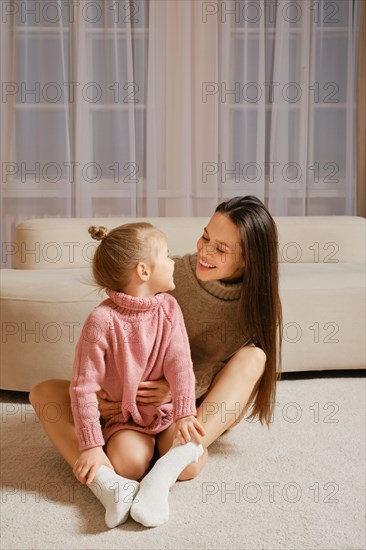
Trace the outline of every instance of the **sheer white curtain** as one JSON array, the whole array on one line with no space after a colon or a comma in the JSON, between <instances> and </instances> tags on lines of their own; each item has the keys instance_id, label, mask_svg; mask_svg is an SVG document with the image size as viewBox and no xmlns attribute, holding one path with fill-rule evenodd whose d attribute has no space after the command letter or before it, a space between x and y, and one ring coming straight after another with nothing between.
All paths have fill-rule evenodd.
<instances>
[{"instance_id":1,"label":"sheer white curtain","mask_svg":"<svg viewBox=\"0 0 366 550\"><path fill-rule=\"evenodd\" d=\"M152 216L173 216L210 215L220 196L216 175L207 180L202 173L207 163L217 163L219 151L218 96L210 102L202 101L202 88L205 82L217 82L219 69L218 51L219 29L215 17L206 22L202 18L204 3L198 2L154 0L150 5L149 47L147 97L147 170L144 194L146 208L142 210Z\"/></svg>"},{"instance_id":2,"label":"sheer white curtain","mask_svg":"<svg viewBox=\"0 0 366 550\"><path fill-rule=\"evenodd\" d=\"M148 33L148 4L142 0L127 2L96 0L88 2L71 2L63 0L6 0L2 5L1 18L2 96L1 108L2 216L3 241L10 241L14 225L24 219L35 217L106 216L122 215L137 216L137 188L144 175L144 155L146 96L146 72Z\"/></svg>"},{"instance_id":3,"label":"sheer white curtain","mask_svg":"<svg viewBox=\"0 0 366 550\"><path fill-rule=\"evenodd\" d=\"M350 1L291 2L280 0L276 3L263 1L249 2L244 1L223 3L216 16L221 26L222 42L221 89L221 171L222 195L253 193L261 198L275 215L350 215L355 213L355 100L357 27L359 3Z\"/></svg>"},{"instance_id":4,"label":"sheer white curtain","mask_svg":"<svg viewBox=\"0 0 366 550\"><path fill-rule=\"evenodd\" d=\"M359 1L219 0L93 0L78 3L65 0L3 0L2 5L1 33L2 79L1 126L3 241L9 241L15 224L28 217L113 216L171 216L210 215L219 201L234 195L254 194L264 200L274 215L355 214L355 96L357 36Z\"/></svg>"}]
</instances>

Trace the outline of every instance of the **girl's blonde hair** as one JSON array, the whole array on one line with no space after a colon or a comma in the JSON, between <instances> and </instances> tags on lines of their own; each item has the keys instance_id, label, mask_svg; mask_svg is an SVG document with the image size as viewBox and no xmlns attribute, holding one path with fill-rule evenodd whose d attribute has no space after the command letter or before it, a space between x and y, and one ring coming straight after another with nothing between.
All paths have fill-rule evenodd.
<instances>
[{"instance_id":1,"label":"girl's blonde hair","mask_svg":"<svg viewBox=\"0 0 366 550\"><path fill-rule=\"evenodd\" d=\"M151 224L146 222L137 222L125 224L113 229L109 232L104 226L90 226L88 231L93 239L101 241L94 254L92 266L92 270L95 281L100 287L122 292L130 281L131 273L132 269L140 262L146 262L153 263L154 257L159 247L159 240L165 239L164 234L157 228Z\"/></svg>"}]
</instances>

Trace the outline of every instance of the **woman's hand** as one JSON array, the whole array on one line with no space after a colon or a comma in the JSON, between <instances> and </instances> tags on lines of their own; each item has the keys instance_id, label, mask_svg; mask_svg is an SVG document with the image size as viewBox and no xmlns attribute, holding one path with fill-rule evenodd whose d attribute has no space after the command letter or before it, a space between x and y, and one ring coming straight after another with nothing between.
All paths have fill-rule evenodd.
<instances>
[{"instance_id":1,"label":"woman's hand","mask_svg":"<svg viewBox=\"0 0 366 550\"><path fill-rule=\"evenodd\" d=\"M172 402L172 397L169 384L165 378L162 378L157 380L141 382L138 388L136 399L138 403L158 405ZM102 419L105 421L120 413L122 405L120 401L116 402L107 400L107 393L102 389L97 392L98 406Z\"/></svg>"},{"instance_id":2,"label":"woman's hand","mask_svg":"<svg viewBox=\"0 0 366 550\"><path fill-rule=\"evenodd\" d=\"M121 401L117 402L110 401L106 399L107 395L105 391L101 389L96 393L98 401L98 406L102 419L105 421L120 413L121 413Z\"/></svg>"},{"instance_id":3,"label":"woman's hand","mask_svg":"<svg viewBox=\"0 0 366 550\"><path fill-rule=\"evenodd\" d=\"M95 475L97 471L101 465L105 465L113 469L112 465L104 451L102 446L98 446L93 448L82 451L78 459L74 464L73 468L73 472L76 478L83 484L90 484L94 479Z\"/></svg>"},{"instance_id":4,"label":"woman's hand","mask_svg":"<svg viewBox=\"0 0 366 550\"><path fill-rule=\"evenodd\" d=\"M202 443L202 438L206 433L203 427L195 416L187 416L176 421L176 429L174 433L174 439L178 438L181 443L183 444L187 443L192 440L198 444Z\"/></svg>"},{"instance_id":5,"label":"woman's hand","mask_svg":"<svg viewBox=\"0 0 366 550\"><path fill-rule=\"evenodd\" d=\"M168 403L172 402L172 396L170 391L170 387L165 377L157 380L151 381L147 381L141 382L138 388L137 395L137 403L141 403L157 405Z\"/></svg>"}]
</instances>

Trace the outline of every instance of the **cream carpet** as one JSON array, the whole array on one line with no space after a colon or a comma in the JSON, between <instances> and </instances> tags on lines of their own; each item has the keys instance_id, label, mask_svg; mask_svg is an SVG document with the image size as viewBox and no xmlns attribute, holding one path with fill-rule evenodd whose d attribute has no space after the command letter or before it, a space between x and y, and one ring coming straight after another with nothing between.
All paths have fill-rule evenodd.
<instances>
[{"instance_id":1,"label":"cream carpet","mask_svg":"<svg viewBox=\"0 0 366 550\"><path fill-rule=\"evenodd\" d=\"M104 510L89 489L78 484L67 466L49 443L27 400L27 394L2 392L1 453L1 549L207 549L338 549L365 550L365 378L343 378L284 380L278 383L276 412L270 430L246 419L211 446L209 460L204 470L196 480L177 483L170 491L171 516L168 523L158 528L145 528L130 519L122 526L109 531L104 524Z\"/></svg>"}]
</instances>

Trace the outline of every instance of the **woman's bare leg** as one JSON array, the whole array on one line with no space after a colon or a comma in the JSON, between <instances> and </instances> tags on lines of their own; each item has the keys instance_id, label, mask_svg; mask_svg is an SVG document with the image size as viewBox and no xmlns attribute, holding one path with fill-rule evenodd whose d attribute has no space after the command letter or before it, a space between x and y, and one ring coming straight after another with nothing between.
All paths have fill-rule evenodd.
<instances>
[{"instance_id":1,"label":"woman's bare leg","mask_svg":"<svg viewBox=\"0 0 366 550\"><path fill-rule=\"evenodd\" d=\"M108 441L107 446L107 455L117 473L125 478L138 481L142 478L149 467L152 458L154 454L155 436L143 433L135 430L123 429L113 434Z\"/></svg>"},{"instance_id":2,"label":"woman's bare leg","mask_svg":"<svg viewBox=\"0 0 366 550\"><path fill-rule=\"evenodd\" d=\"M47 380L33 387L30 393L29 399L49 438L58 451L72 468L80 453L71 408L69 392L70 381L57 379L58 380Z\"/></svg>"},{"instance_id":3,"label":"woman's bare leg","mask_svg":"<svg viewBox=\"0 0 366 550\"><path fill-rule=\"evenodd\" d=\"M208 455L207 447L231 426L236 424L242 418L255 395L258 383L264 371L266 358L264 353L261 349L251 346L246 346L237 352L220 371L215 377L204 399L197 410L197 418L204 427L206 434L202 439L202 444L205 450L198 463L190 465L182 471L178 479L183 480L191 479L197 475L205 465ZM158 435L157 442L159 452L161 456L170 449L173 441L174 426L170 426L167 430Z\"/></svg>"},{"instance_id":4,"label":"woman's bare leg","mask_svg":"<svg viewBox=\"0 0 366 550\"><path fill-rule=\"evenodd\" d=\"M190 479L196 476L206 463L208 454L207 447L214 441L238 419L235 414L228 411L238 411L238 403L241 408L240 417L244 415L247 407L254 397L256 385L264 371L265 361L265 354L258 348L248 346L243 348L233 357L228 362L215 377L207 395L197 410L197 418L204 426L206 433L202 441L205 451L198 463L188 466L178 478L182 480ZM31 390L29 398L49 438L55 447L72 467L79 455L78 444L70 403L69 390L69 380L48 380L37 385ZM157 436L158 449L161 456L172 447L174 427L172 426Z\"/></svg>"}]
</instances>

